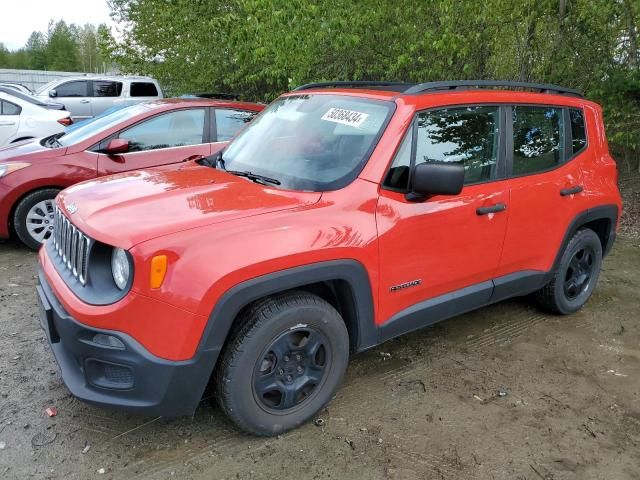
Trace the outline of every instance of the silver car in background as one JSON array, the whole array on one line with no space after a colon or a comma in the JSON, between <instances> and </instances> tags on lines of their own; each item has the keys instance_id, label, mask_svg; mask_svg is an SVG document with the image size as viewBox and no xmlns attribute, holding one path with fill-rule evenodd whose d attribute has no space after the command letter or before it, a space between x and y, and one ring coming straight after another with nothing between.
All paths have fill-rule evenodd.
<instances>
[{"instance_id":1,"label":"silver car in background","mask_svg":"<svg viewBox=\"0 0 640 480\"><path fill-rule=\"evenodd\" d=\"M43 100L53 100L63 104L71 114L74 121L78 121L91 118L116 105L130 105L159 99L163 98L163 93L157 81L149 77L133 76L80 76L76 77L67 77L50 82L36 91L35 96Z\"/></svg>"}]
</instances>

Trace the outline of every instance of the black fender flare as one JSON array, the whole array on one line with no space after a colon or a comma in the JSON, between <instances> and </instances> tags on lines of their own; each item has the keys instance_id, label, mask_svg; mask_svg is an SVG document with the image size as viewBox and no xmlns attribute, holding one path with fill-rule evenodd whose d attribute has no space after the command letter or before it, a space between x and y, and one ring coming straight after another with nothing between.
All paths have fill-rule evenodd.
<instances>
[{"instance_id":1,"label":"black fender flare","mask_svg":"<svg viewBox=\"0 0 640 480\"><path fill-rule=\"evenodd\" d=\"M357 337L355 341L356 349L360 351L371 347L377 344L377 329L374 322L374 309L371 285L366 268L357 260L343 259L304 265L267 274L242 282L227 291L216 304L210 315L199 345L198 351L221 351L225 343L237 316L244 307L253 302L267 296L321 282L341 280L347 284L350 291L356 318L355 333Z\"/></svg>"},{"instance_id":2,"label":"black fender flare","mask_svg":"<svg viewBox=\"0 0 640 480\"><path fill-rule=\"evenodd\" d=\"M609 253L613 245L616 236L616 232L618 213L618 207L614 204L609 205L603 205L585 210L576 216L569 225L566 231L552 267L549 273L555 272L560 262L563 253L567 245L576 232L585 225L596 220L609 220L609 230L606 234L605 239L605 243L603 246L603 257Z\"/></svg>"}]
</instances>

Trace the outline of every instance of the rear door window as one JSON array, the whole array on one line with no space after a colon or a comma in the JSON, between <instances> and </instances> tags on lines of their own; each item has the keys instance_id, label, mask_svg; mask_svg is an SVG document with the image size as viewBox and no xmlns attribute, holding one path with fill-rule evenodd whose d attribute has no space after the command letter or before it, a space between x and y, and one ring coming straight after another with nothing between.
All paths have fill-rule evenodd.
<instances>
[{"instance_id":1,"label":"rear door window","mask_svg":"<svg viewBox=\"0 0 640 480\"><path fill-rule=\"evenodd\" d=\"M531 174L548 170L560 164L564 157L564 131L563 110L557 107L543 106L514 106L512 110L513 134L513 175L520 175Z\"/></svg>"},{"instance_id":2,"label":"rear door window","mask_svg":"<svg viewBox=\"0 0 640 480\"><path fill-rule=\"evenodd\" d=\"M57 97L84 97L88 96L87 87L87 81L70 81L62 84L55 88Z\"/></svg>"},{"instance_id":3,"label":"rear door window","mask_svg":"<svg viewBox=\"0 0 640 480\"><path fill-rule=\"evenodd\" d=\"M148 82L132 82L130 88L130 97L154 97L158 96L158 91L154 83Z\"/></svg>"},{"instance_id":4,"label":"rear door window","mask_svg":"<svg viewBox=\"0 0 640 480\"><path fill-rule=\"evenodd\" d=\"M122 90L122 82L111 81L93 80L93 97L120 97Z\"/></svg>"},{"instance_id":5,"label":"rear door window","mask_svg":"<svg viewBox=\"0 0 640 480\"><path fill-rule=\"evenodd\" d=\"M257 112L226 109L216 109L215 112L216 119L217 141L227 141L231 139L249 122L254 118Z\"/></svg>"}]
</instances>

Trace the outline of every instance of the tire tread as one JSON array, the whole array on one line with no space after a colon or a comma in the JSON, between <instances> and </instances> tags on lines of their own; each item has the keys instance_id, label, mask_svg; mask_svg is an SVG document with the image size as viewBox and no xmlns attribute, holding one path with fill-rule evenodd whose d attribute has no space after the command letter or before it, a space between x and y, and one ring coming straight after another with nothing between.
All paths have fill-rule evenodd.
<instances>
[{"instance_id":1,"label":"tire tread","mask_svg":"<svg viewBox=\"0 0 640 480\"><path fill-rule=\"evenodd\" d=\"M236 323L237 327L230 332L231 341L227 344L221 353L221 360L214 373L213 381L217 403L226 416L241 429L254 435L263 436L270 436L269 432L255 429L233 410L229 385L228 376L237 366L237 361L244 352L243 347L251 337L259 334L262 327L281 311L311 304L323 307L329 307L339 317L338 312L327 302L313 294L300 291L292 291L258 300L241 312Z\"/></svg>"},{"instance_id":2,"label":"tire tread","mask_svg":"<svg viewBox=\"0 0 640 480\"><path fill-rule=\"evenodd\" d=\"M563 263L565 254L572 250L574 246L586 238L595 236L600 241L595 232L588 228L582 228L577 231L570 240L562 253L561 261L559 263L558 268L554 271L552 279L543 287L535 293L536 300L542 308L554 314L563 315L567 313L561 307L555 294L558 283L564 281L560 276L559 266Z\"/></svg>"}]
</instances>

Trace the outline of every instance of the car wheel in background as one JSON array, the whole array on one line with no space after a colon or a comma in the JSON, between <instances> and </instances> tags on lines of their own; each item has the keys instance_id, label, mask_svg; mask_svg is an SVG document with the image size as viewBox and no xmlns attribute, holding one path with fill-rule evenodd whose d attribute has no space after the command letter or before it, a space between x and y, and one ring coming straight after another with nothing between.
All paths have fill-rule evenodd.
<instances>
[{"instance_id":1,"label":"car wheel in background","mask_svg":"<svg viewBox=\"0 0 640 480\"><path fill-rule=\"evenodd\" d=\"M44 242L50 238L53 233L54 225L54 199L60 190L51 188L47 188L30 193L19 202L15 210L13 220L13 225L18 238L28 247L35 250L39 248Z\"/></svg>"}]
</instances>

